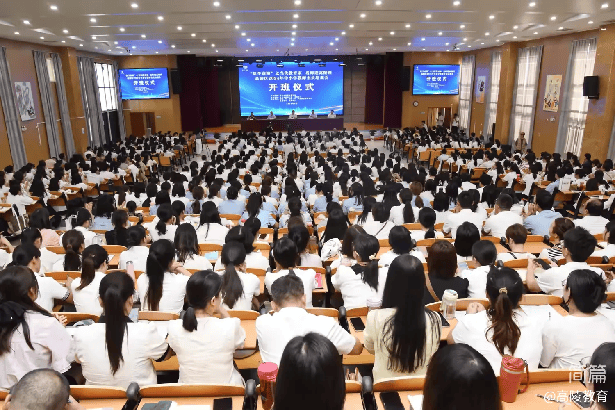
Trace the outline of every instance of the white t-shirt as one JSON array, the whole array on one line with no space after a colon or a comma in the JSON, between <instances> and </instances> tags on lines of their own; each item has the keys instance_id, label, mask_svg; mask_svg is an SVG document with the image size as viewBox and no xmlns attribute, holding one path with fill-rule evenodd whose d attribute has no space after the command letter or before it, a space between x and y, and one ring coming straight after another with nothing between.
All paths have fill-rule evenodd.
<instances>
[{"instance_id":1,"label":"white t-shirt","mask_svg":"<svg viewBox=\"0 0 616 412\"><path fill-rule=\"evenodd\" d=\"M29 328L30 340L34 349L32 349L27 345L21 324L10 338L10 345L11 351L0 356L0 388L8 390L15 384L27 373L33 370L44 368L50 368L62 373L68 371L75 357L70 335L55 317L45 315L35 312L28 312L24 315Z\"/></svg>"},{"instance_id":2,"label":"white t-shirt","mask_svg":"<svg viewBox=\"0 0 616 412\"><path fill-rule=\"evenodd\" d=\"M581 227L589 231L593 236L596 235L603 234L605 230L606 224L610 221L602 216L592 216L584 216L583 218L574 220L575 227Z\"/></svg>"},{"instance_id":3,"label":"white t-shirt","mask_svg":"<svg viewBox=\"0 0 616 412\"><path fill-rule=\"evenodd\" d=\"M186 285L189 277L182 274L176 274L168 272L165 272L163 282L163 289L161 298L159 302L159 306L158 310L162 312L167 312L180 313L183 307L186 291ZM144 272L137 280L138 292L141 304L141 310L149 310L149 303L146 302L146 298L149 285L149 277Z\"/></svg>"},{"instance_id":4,"label":"white t-shirt","mask_svg":"<svg viewBox=\"0 0 616 412\"><path fill-rule=\"evenodd\" d=\"M243 379L232 363L235 350L243 348L246 334L242 327L238 318L229 318L221 319L214 317L197 318L197 329L191 332L183 328L181 319L168 322L168 343L178 356L179 368L179 384L226 384L243 385Z\"/></svg>"},{"instance_id":5,"label":"white t-shirt","mask_svg":"<svg viewBox=\"0 0 616 412\"><path fill-rule=\"evenodd\" d=\"M379 259L379 267L386 267L390 265L397 257L401 256L391 250L387 252L382 254ZM422 263L426 263L426 259L420 251L416 250L412 250L409 254L418 258Z\"/></svg>"},{"instance_id":6,"label":"white t-shirt","mask_svg":"<svg viewBox=\"0 0 616 412\"><path fill-rule=\"evenodd\" d=\"M243 293L235 303L232 310L252 310L252 300L254 296L259 296L261 283L260 279L255 275L251 273L237 272L243 287ZM223 305L226 309L230 309L227 305L223 303ZM223 276L224 272L219 274Z\"/></svg>"},{"instance_id":7,"label":"white t-shirt","mask_svg":"<svg viewBox=\"0 0 616 412\"><path fill-rule=\"evenodd\" d=\"M375 290L366 283L362 282L361 274L356 273L352 267L340 266L334 275L331 276L332 285L341 292L343 299L345 308L349 309L367 306L367 299L381 301L388 270L378 270L378 281L377 290Z\"/></svg>"},{"instance_id":8,"label":"white t-shirt","mask_svg":"<svg viewBox=\"0 0 616 412\"><path fill-rule=\"evenodd\" d=\"M39 287L39 294L35 302L40 306L50 312L53 312L54 303L54 299L62 300L63 301L67 299L70 293L67 288L61 285L53 278L35 273L37 282Z\"/></svg>"},{"instance_id":9,"label":"white t-shirt","mask_svg":"<svg viewBox=\"0 0 616 412\"><path fill-rule=\"evenodd\" d=\"M615 331L613 323L606 317L598 313L594 316L587 317L575 316L554 317L543 327L541 365L549 368L570 369L581 369L580 361L586 357L590 357L598 346L605 342L614 342Z\"/></svg>"},{"instance_id":10,"label":"white t-shirt","mask_svg":"<svg viewBox=\"0 0 616 412\"><path fill-rule=\"evenodd\" d=\"M460 319L453 330L453 338L456 343L465 343L472 347L482 354L490 363L496 375L500 375L500 369L502 358L491 339L493 335L493 330L490 330L486 339L486 333L491 324L486 310L473 314L467 314ZM521 333L515 353L513 355L508 348L505 353L509 355L524 359L528 363L530 371L538 369L541 352L541 344L542 324L534 320L521 309L514 309L514 320L519 328Z\"/></svg>"},{"instance_id":11,"label":"white t-shirt","mask_svg":"<svg viewBox=\"0 0 616 412\"><path fill-rule=\"evenodd\" d=\"M520 252L502 252L497 255L497 261L502 261L503 263L509 261L521 259L534 259L535 257L532 253Z\"/></svg>"},{"instance_id":12,"label":"white t-shirt","mask_svg":"<svg viewBox=\"0 0 616 412\"><path fill-rule=\"evenodd\" d=\"M209 224L205 224L201 226L197 229L197 235L199 243L210 243L225 244L225 238L229 231L229 229L222 225L217 223L213 223Z\"/></svg>"},{"instance_id":13,"label":"white t-shirt","mask_svg":"<svg viewBox=\"0 0 616 412\"><path fill-rule=\"evenodd\" d=\"M40 273L44 273L48 272L53 271L54 264L63 258L63 256L52 252L43 247L40 248L41 256L41 269ZM0 267L3 267L2 262L2 258L0 254ZM3 249L4 254L5 253Z\"/></svg>"},{"instance_id":14,"label":"white t-shirt","mask_svg":"<svg viewBox=\"0 0 616 412\"><path fill-rule=\"evenodd\" d=\"M144 272L146 268L147 259L149 254L149 248L146 246L134 246L129 249L125 251L121 252L120 257L118 268L124 271L127 267L127 262L132 261L135 270Z\"/></svg>"},{"instance_id":15,"label":"white t-shirt","mask_svg":"<svg viewBox=\"0 0 616 412\"><path fill-rule=\"evenodd\" d=\"M364 229L367 234L377 237L377 239L388 239L390 230L396 225L393 222L389 220L385 222L380 222L374 221L370 222L366 222L363 226Z\"/></svg>"},{"instance_id":16,"label":"white t-shirt","mask_svg":"<svg viewBox=\"0 0 616 412\"><path fill-rule=\"evenodd\" d=\"M594 271L605 279L603 269L592 267L585 262L570 262L560 266L551 268L542 273L536 273L537 278L536 279L538 285L544 293L561 297L563 296L563 281L565 281L571 272L578 269L588 269ZM609 285L613 288L613 282Z\"/></svg>"},{"instance_id":17,"label":"white t-shirt","mask_svg":"<svg viewBox=\"0 0 616 412\"><path fill-rule=\"evenodd\" d=\"M77 312L93 314L100 316L102 314L103 310L98 299L99 297L99 290L101 281L107 275L102 272L95 272L94 278L89 285L80 290L76 290L81 284L81 278L77 278L72 282L70 287L73 294L73 299Z\"/></svg>"},{"instance_id":18,"label":"white t-shirt","mask_svg":"<svg viewBox=\"0 0 616 412\"><path fill-rule=\"evenodd\" d=\"M443 229L443 233L450 233L452 238L455 239L456 235L457 228L465 222L469 222L475 225L481 233L481 231L483 224L483 217L479 213L475 213L470 209L463 209L457 213L450 213L444 223Z\"/></svg>"},{"instance_id":19,"label":"white t-shirt","mask_svg":"<svg viewBox=\"0 0 616 412\"><path fill-rule=\"evenodd\" d=\"M490 269L490 264L485 266L481 266L475 269L468 269L461 272L458 276L461 278L467 279L469 281L468 292L468 298L486 298L486 293L487 275Z\"/></svg>"},{"instance_id":20,"label":"white t-shirt","mask_svg":"<svg viewBox=\"0 0 616 412\"><path fill-rule=\"evenodd\" d=\"M511 225L518 224L523 224L523 219L520 215L510 211L501 211L500 213L491 216L486 220L483 228L484 232L492 236L499 238L506 237L506 231Z\"/></svg>"},{"instance_id":21,"label":"white t-shirt","mask_svg":"<svg viewBox=\"0 0 616 412\"><path fill-rule=\"evenodd\" d=\"M87 229L82 226L78 226L73 228L74 229L79 231L83 234L84 238L84 247L87 247L93 244L100 244L100 242L97 238L97 233L94 232Z\"/></svg>"},{"instance_id":22,"label":"white t-shirt","mask_svg":"<svg viewBox=\"0 0 616 412\"><path fill-rule=\"evenodd\" d=\"M183 267L187 269L204 270L212 270L212 265L210 261L204 256L198 255L192 255L183 262ZM177 261L177 256L176 259Z\"/></svg>"},{"instance_id":23,"label":"white t-shirt","mask_svg":"<svg viewBox=\"0 0 616 412\"><path fill-rule=\"evenodd\" d=\"M174 241L175 233L176 229L177 231L177 226L175 225L166 225L166 233L162 234L158 232L158 230L153 225L150 229L150 235L152 239L152 243L160 239L167 239L172 242Z\"/></svg>"},{"instance_id":24,"label":"white t-shirt","mask_svg":"<svg viewBox=\"0 0 616 412\"><path fill-rule=\"evenodd\" d=\"M405 204L400 204L402 205L395 206L390 209L390 215L389 220L393 222L396 225L404 225L404 212ZM419 208L412 206L413 214L416 221L419 213Z\"/></svg>"},{"instance_id":25,"label":"white t-shirt","mask_svg":"<svg viewBox=\"0 0 616 412\"><path fill-rule=\"evenodd\" d=\"M279 364L283 352L288 342L296 336L303 336L312 332L318 333L329 339L338 350L339 354L348 354L353 350L355 343L355 338L340 326L336 318L313 315L298 307L286 307L275 313L259 316L256 321L256 330L259 348L263 362L271 362Z\"/></svg>"},{"instance_id":26,"label":"white t-shirt","mask_svg":"<svg viewBox=\"0 0 616 412\"><path fill-rule=\"evenodd\" d=\"M303 270L295 268L294 267L293 271L295 275L299 277L304 285L304 290L306 298L306 307L311 308L312 306L312 292L315 287L315 282L316 272L311 269ZM265 285L270 292L271 288L274 281L281 277L289 274L289 270L284 269L277 272L268 272L265 277Z\"/></svg>"},{"instance_id":27,"label":"white t-shirt","mask_svg":"<svg viewBox=\"0 0 616 412\"><path fill-rule=\"evenodd\" d=\"M124 335L122 343L122 354L124 359L116 373L112 375L105 337L106 325L102 323L97 323L87 326L76 328L73 337L76 359L82 366L82 372L88 385L112 386L126 388L132 382L136 382L141 386L157 384L156 372L151 361L161 358L166 352L168 345L158 331L154 322L147 322L127 323L128 331Z\"/></svg>"}]
</instances>

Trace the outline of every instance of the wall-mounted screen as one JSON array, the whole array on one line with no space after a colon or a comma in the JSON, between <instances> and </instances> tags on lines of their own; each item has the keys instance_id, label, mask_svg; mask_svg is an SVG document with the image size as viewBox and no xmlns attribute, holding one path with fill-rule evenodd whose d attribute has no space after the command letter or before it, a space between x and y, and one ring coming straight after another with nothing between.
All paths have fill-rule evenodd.
<instances>
[{"instance_id":1,"label":"wall-mounted screen","mask_svg":"<svg viewBox=\"0 0 616 412\"><path fill-rule=\"evenodd\" d=\"M276 62L266 62L256 67L258 63L246 64L238 68L239 72L240 106L241 116L249 116L252 111L255 116L267 116L272 110L276 116L288 116L294 109L297 115L309 115L313 109L317 115L328 115L332 109L338 116L343 114L343 67L337 62L311 63L301 63L305 66L300 68L296 62L284 62L279 68Z\"/></svg>"},{"instance_id":2,"label":"wall-mounted screen","mask_svg":"<svg viewBox=\"0 0 616 412\"><path fill-rule=\"evenodd\" d=\"M459 91L460 65L414 65L413 82L413 95L458 95Z\"/></svg>"},{"instance_id":3,"label":"wall-mounted screen","mask_svg":"<svg viewBox=\"0 0 616 412\"><path fill-rule=\"evenodd\" d=\"M165 99L170 97L169 88L168 72L166 68L149 68L145 69L125 69L119 70L119 79L122 99L127 100L150 99Z\"/></svg>"}]
</instances>

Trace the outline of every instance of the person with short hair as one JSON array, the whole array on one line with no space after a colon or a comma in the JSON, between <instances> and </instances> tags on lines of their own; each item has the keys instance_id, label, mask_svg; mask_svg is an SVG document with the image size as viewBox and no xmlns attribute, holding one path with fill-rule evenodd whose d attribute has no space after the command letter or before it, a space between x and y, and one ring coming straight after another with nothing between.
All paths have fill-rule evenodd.
<instances>
[{"instance_id":1,"label":"person with short hair","mask_svg":"<svg viewBox=\"0 0 616 412\"><path fill-rule=\"evenodd\" d=\"M308 118L311 119L316 119L317 117L317 115L314 110L315 109L311 110L311 112Z\"/></svg>"},{"instance_id":2,"label":"person with short hair","mask_svg":"<svg viewBox=\"0 0 616 412\"><path fill-rule=\"evenodd\" d=\"M592 356L589 363L589 368L585 368L585 376L584 381L589 390L595 395L592 401L598 410L615 410L615 404L615 342L605 342L597 347ZM597 374L592 379L589 372L593 367L598 369L603 367L605 370L605 379L601 378L597 379Z\"/></svg>"},{"instance_id":3,"label":"person with short hair","mask_svg":"<svg viewBox=\"0 0 616 412\"><path fill-rule=\"evenodd\" d=\"M508 194L501 194L496 202L492 216L488 217L485 222L483 228L483 233L499 238L505 237L506 231L511 225L518 224L523 224L523 218L518 214L510 210L513 205L513 199Z\"/></svg>"},{"instance_id":4,"label":"person with short hair","mask_svg":"<svg viewBox=\"0 0 616 412\"><path fill-rule=\"evenodd\" d=\"M328 115L328 118L336 118L336 115L333 109L332 109Z\"/></svg>"},{"instance_id":5,"label":"person with short hair","mask_svg":"<svg viewBox=\"0 0 616 412\"><path fill-rule=\"evenodd\" d=\"M68 380L60 373L52 369L42 368L27 372L11 389L10 393L6 396L3 409L8 410L81 410L85 409L70 395L70 386Z\"/></svg>"},{"instance_id":6,"label":"person with short hair","mask_svg":"<svg viewBox=\"0 0 616 412\"><path fill-rule=\"evenodd\" d=\"M535 259L534 255L530 253L524 252L524 245L527 239L528 233L522 224L518 223L509 226L505 232L505 238L510 249L510 251L502 252L497 255L497 261L505 262L518 259Z\"/></svg>"},{"instance_id":7,"label":"person with short hair","mask_svg":"<svg viewBox=\"0 0 616 412\"><path fill-rule=\"evenodd\" d=\"M456 250L453 244L448 241L442 240L437 240L432 246L428 248L428 256L427 260L428 270L428 277L432 290L438 299L435 300L428 288L427 283L423 296L423 304L426 305L441 300L445 290L450 289L456 291L460 299L468 297L469 280L456 276L457 268L457 257Z\"/></svg>"},{"instance_id":8,"label":"person with short hair","mask_svg":"<svg viewBox=\"0 0 616 412\"><path fill-rule=\"evenodd\" d=\"M461 272L458 276L464 279L468 279L469 283L468 291L469 293L468 298L485 298L486 294L486 288L487 276L490 269L495 263L497 254L497 250L494 244L488 240L481 240L472 245L472 251L473 261L476 265L476 269L468 269Z\"/></svg>"},{"instance_id":9,"label":"person with short hair","mask_svg":"<svg viewBox=\"0 0 616 412\"><path fill-rule=\"evenodd\" d=\"M456 239L457 233L456 235L457 228L465 222L473 223L479 231L483 226L484 220L481 214L473 212L472 208L474 200L473 194L469 191L464 191L458 195L456 208L448 215L442 230L444 234L451 233L452 238Z\"/></svg>"},{"instance_id":10,"label":"person with short hair","mask_svg":"<svg viewBox=\"0 0 616 412\"><path fill-rule=\"evenodd\" d=\"M270 111L270 113L267 118L268 120L272 120L277 118L276 117L273 112L274 111Z\"/></svg>"},{"instance_id":11,"label":"person with short hair","mask_svg":"<svg viewBox=\"0 0 616 412\"><path fill-rule=\"evenodd\" d=\"M540 362L543 367L562 369L579 369L583 366L581 361L591 356L597 347L604 342L614 342L615 332L614 323L600 313L596 312L603 300L606 292L606 284L598 274L588 269L575 269L565 278L561 287L563 299L569 310L568 316L553 316L544 326L542 335L543 349Z\"/></svg>"},{"instance_id":12,"label":"person with short hair","mask_svg":"<svg viewBox=\"0 0 616 412\"><path fill-rule=\"evenodd\" d=\"M473 223L465 222L457 228L454 246L456 250L457 258L458 262L462 262L472 260L472 251L473 245L481 239L480 233L477 227Z\"/></svg>"},{"instance_id":13,"label":"person with short hair","mask_svg":"<svg viewBox=\"0 0 616 412\"><path fill-rule=\"evenodd\" d=\"M391 248L388 252L383 253L378 260L379 267L388 267L394 259L401 255L408 254L415 256L423 263L425 263L426 259L420 251L415 249L416 247L416 241L412 238L411 233L406 227L399 225L401 226L394 226L390 231L388 240Z\"/></svg>"},{"instance_id":14,"label":"person with short hair","mask_svg":"<svg viewBox=\"0 0 616 412\"><path fill-rule=\"evenodd\" d=\"M610 221L602 216L604 210L603 202L599 199L590 199L586 204L584 208L586 212L585 216L579 219L575 219L574 222L576 227L581 227L589 231L593 235L603 234L606 224Z\"/></svg>"},{"instance_id":15,"label":"person with short hair","mask_svg":"<svg viewBox=\"0 0 616 412\"><path fill-rule=\"evenodd\" d=\"M296 336L287 343L282 355L276 382L276 389L274 397L274 409L283 410L301 409L310 410L343 410L346 392L344 371L342 365L341 359L336 348L329 339L318 333L309 333L303 336Z\"/></svg>"},{"instance_id":16,"label":"person with short hair","mask_svg":"<svg viewBox=\"0 0 616 412\"><path fill-rule=\"evenodd\" d=\"M595 256L611 258L615 257L615 222L612 220L607 223L603 235L604 241L600 243L596 246L601 249L594 252L591 256Z\"/></svg>"},{"instance_id":17,"label":"person with short hair","mask_svg":"<svg viewBox=\"0 0 616 412\"><path fill-rule=\"evenodd\" d=\"M543 249L539 255L539 259L548 259L556 263L561 259L565 259L562 252L564 245L564 234L569 230L575 227L575 225L572 219L560 217L556 219L550 224L549 233L549 238L555 240L552 247Z\"/></svg>"},{"instance_id":18,"label":"person with short hair","mask_svg":"<svg viewBox=\"0 0 616 412\"><path fill-rule=\"evenodd\" d=\"M280 277L274 281L269 289L273 299L272 304L273 313L259 316L256 321L256 331L261 357L264 362L272 362L279 365L284 349L289 341L297 336L302 336L308 333L313 332L321 334L331 341L337 349L339 354L360 354L364 347L359 340L341 327L336 319L330 317L313 315L305 311L306 301L303 281L297 275L289 274Z\"/></svg>"},{"instance_id":19,"label":"person with short hair","mask_svg":"<svg viewBox=\"0 0 616 412\"><path fill-rule=\"evenodd\" d=\"M556 219L563 216L559 213L552 210L554 203L554 199L551 193L545 190L539 190L535 196L535 203L528 206L528 214L525 214L524 227L532 233L530 234L544 236L549 235L549 229L552 222Z\"/></svg>"},{"instance_id":20,"label":"person with short hair","mask_svg":"<svg viewBox=\"0 0 616 412\"><path fill-rule=\"evenodd\" d=\"M567 231L564 236L564 240L563 255L566 261L564 265L553 267L541 273L537 273L537 277L535 277L535 272L537 265L533 260L529 260L526 277L527 288L532 292L542 292L548 294L563 297L563 284L573 270L586 269L594 272L601 277L605 279L605 275L602 269L590 266L586 261L594 251L597 244L596 240L587 230L580 227L576 227ZM614 284L610 282L609 291L614 291Z\"/></svg>"}]
</instances>

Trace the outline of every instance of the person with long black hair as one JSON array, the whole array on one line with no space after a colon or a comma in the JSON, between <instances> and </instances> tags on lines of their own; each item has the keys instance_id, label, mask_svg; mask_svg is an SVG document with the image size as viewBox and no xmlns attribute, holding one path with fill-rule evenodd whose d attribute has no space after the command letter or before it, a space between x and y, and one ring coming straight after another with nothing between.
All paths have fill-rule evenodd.
<instances>
[{"instance_id":1,"label":"person with long black hair","mask_svg":"<svg viewBox=\"0 0 616 412\"><path fill-rule=\"evenodd\" d=\"M538 369L542 346L541 339L541 323L530 317L519 305L520 300L524 292L524 285L519 275L514 269L492 267L487 275L486 293L490 301L490 306L487 311L480 303L470 304L466 315L460 319L448 336L448 344L459 343L465 343L471 346L485 356L496 374L500 373L502 357L506 355L524 359L530 370Z\"/></svg>"},{"instance_id":2,"label":"person with long black hair","mask_svg":"<svg viewBox=\"0 0 616 412\"><path fill-rule=\"evenodd\" d=\"M394 226L389 233L388 242L392 249L382 254L379 259L378 263L379 267L388 267L394 259L401 255L408 254L412 255L418 258L423 263L427 262L422 252L416 249L416 242L411 235L411 233L405 226Z\"/></svg>"},{"instance_id":3,"label":"person with long black hair","mask_svg":"<svg viewBox=\"0 0 616 412\"><path fill-rule=\"evenodd\" d=\"M163 360L169 349L164 337L160 335L154 323L132 322L128 317L133 305L134 283L131 277L124 272L115 271L108 274L100 281L99 298L104 313L98 322L88 326L76 328L73 337L75 348L75 358L81 365L86 384L127 388L131 382L136 382L141 386L157 384L156 372L152 362Z\"/></svg>"},{"instance_id":4,"label":"person with long black hair","mask_svg":"<svg viewBox=\"0 0 616 412\"><path fill-rule=\"evenodd\" d=\"M76 278L70 285L70 290L73 295L73 299L77 312L93 314L99 316L102 312L102 308L98 299L99 287L102 280L105 276L108 268L108 253L101 245L91 245L84 249L82 256L83 257L82 266L81 277Z\"/></svg>"},{"instance_id":5,"label":"person with long black hair","mask_svg":"<svg viewBox=\"0 0 616 412\"><path fill-rule=\"evenodd\" d=\"M336 290L341 292L344 302L345 308L349 309L359 307L367 307L367 300L381 300L386 275L386 271L379 271L379 262L376 258L379 248L379 243L375 236L367 235L359 235L353 241L354 257L357 263L350 267L346 266L340 266L336 272L331 278L332 284Z\"/></svg>"},{"instance_id":6,"label":"person with long black hair","mask_svg":"<svg viewBox=\"0 0 616 412\"><path fill-rule=\"evenodd\" d=\"M208 200L202 204L199 225L197 228L197 234L199 243L216 243L223 244L226 236L230 230L223 225L217 208L214 202Z\"/></svg>"},{"instance_id":7,"label":"person with long black hair","mask_svg":"<svg viewBox=\"0 0 616 412\"><path fill-rule=\"evenodd\" d=\"M145 228L139 224L131 227L127 230L127 245L128 249L120 254L120 258L118 267L121 271L127 269L128 262L133 263L134 270L145 271L147 258L149 254L149 249L147 246L150 240Z\"/></svg>"},{"instance_id":8,"label":"person with long black hair","mask_svg":"<svg viewBox=\"0 0 616 412\"><path fill-rule=\"evenodd\" d=\"M383 202L375 204L372 209L372 214L374 218L374 222L368 222L363 225L364 230L369 234L374 236L378 239L387 239L390 231L395 225L390 219L390 209Z\"/></svg>"},{"instance_id":9,"label":"person with long black hair","mask_svg":"<svg viewBox=\"0 0 616 412\"><path fill-rule=\"evenodd\" d=\"M219 275L211 271L207 270L197 272L188 280L186 292L189 307L180 319L169 322L168 329L168 338L170 346L178 356L179 368L179 384L225 384L244 385L243 379L234 366L233 359L235 351L243 348L246 334L242 327L238 318L231 318L223 304L222 288L223 280Z\"/></svg>"},{"instance_id":10,"label":"person with long black hair","mask_svg":"<svg viewBox=\"0 0 616 412\"><path fill-rule=\"evenodd\" d=\"M74 353L71 343L71 337L58 319L34 302L39 292L39 288L36 277L30 268L16 265L0 271L0 371L0 388L7 390L17 383L24 375L32 370L42 368L50 368L62 373L68 371L74 358Z\"/></svg>"},{"instance_id":11,"label":"person with long black hair","mask_svg":"<svg viewBox=\"0 0 616 412\"><path fill-rule=\"evenodd\" d=\"M275 219L272 215L270 211L263 209L263 196L259 193L253 193L249 195L245 211L240 218L244 221L249 218L253 218L255 217L259 219L261 223L261 227L266 227L277 228L278 224Z\"/></svg>"},{"instance_id":12,"label":"person with long black hair","mask_svg":"<svg viewBox=\"0 0 616 412\"><path fill-rule=\"evenodd\" d=\"M341 240L344 239L344 236L349 225L348 219L342 210L339 205L330 211L325 229L322 234L320 241L321 245L331 239L337 239Z\"/></svg>"},{"instance_id":13,"label":"person with long black hair","mask_svg":"<svg viewBox=\"0 0 616 412\"><path fill-rule=\"evenodd\" d=\"M65 251L64 257L57 261L53 266L53 271L81 271L81 254L85 247L85 242L83 232L76 230L68 230L62 237L62 245Z\"/></svg>"},{"instance_id":14,"label":"person with long black hair","mask_svg":"<svg viewBox=\"0 0 616 412\"><path fill-rule=\"evenodd\" d=\"M364 198L363 189L362 185L358 182L351 184L351 194L349 198L344 201L342 205L343 211L346 215L352 209L356 212L361 212L363 209Z\"/></svg>"},{"instance_id":15,"label":"person with long black hair","mask_svg":"<svg viewBox=\"0 0 616 412\"><path fill-rule=\"evenodd\" d=\"M373 310L368 313L366 328L364 332L364 345L368 351L375 354L375 361L373 371L374 381L386 378L424 374L431 357L438 348L440 341L441 323L440 318L436 313L426 309L423 304L423 295L426 282L422 263L415 256L403 255L394 260L389 268L384 288L381 309Z\"/></svg>"},{"instance_id":16,"label":"person with long black hair","mask_svg":"<svg viewBox=\"0 0 616 412\"><path fill-rule=\"evenodd\" d=\"M110 230L105 233L106 244L110 245L119 245L127 247L127 231L130 226L129 218L127 210L115 210L111 216L111 221L113 226L113 230Z\"/></svg>"},{"instance_id":17,"label":"person with long black hair","mask_svg":"<svg viewBox=\"0 0 616 412\"><path fill-rule=\"evenodd\" d=\"M166 239L161 239L151 244L146 264L146 272L137 279L137 283L140 301L142 310L161 311L179 313L183 308L186 289L186 283L191 274L180 263L175 260L175 248L172 242Z\"/></svg>"},{"instance_id":18,"label":"person with long black hair","mask_svg":"<svg viewBox=\"0 0 616 412\"><path fill-rule=\"evenodd\" d=\"M94 243L97 243L99 238L97 237L97 233L89 230L92 219L92 215L88 209L81 207L76 210L74 215L70 216L69 220L72 230L76 230L82 233L84 239L84 243L86 247Z\"/></svg>"},{"instance_id":19,"label":"person with long black hair","mask_svg":"<svg viewBox=\"0 0 616 412\"><path fill-rule=\"evenodd\" d=\"M390 211L390 215L389 219L396 225L401 225L405 223L415 223L419 209L412 203L413 195L410 189L406 188L400 191L399 196L401 203L400 205L392 207Z\"/></svg>"},{"instance_id":20,"label":"person with long black hair","mask_svg":"<svg viewBox=\"0 0 616 412\"><path fill-rule=\"evenodd\" d=\"M222 274L222 281L221 296L223 305L225 308L237 310L249 310L258 309L259 305L259 300L255 297L260 295L260 281L258 277L251 273L246 273L246 252L243 245L238 242L227 242L223 247L221 255L221 262L225 268Z\"/></svg>"},{"instance_id":21,"label":"person with long black hair","mask_svg":"<svg viewBox=\"0 0 616 412\"><path fill-rule=\"evenodd\" d=\"M173 241L177 227L177 218L170 203L164 203L158 207L157 212L158 222L154 223L150 226L150 235L153 241L156 241L160 239L165 239Z\"/></svg>"},{"instance_id":22,"label":"person with long black hair","mask_svg":"<svg viewBox=\"0 0 616 412\"><path fill-rule=\"evenodd\" d=\"M29 220L29 226L37 229L41 232L42 240L41 247L57 246L61 246L61 239L59 235L53 230L51 226L50 215L49 211L45 208L39 208L32 213Z\"/></svg>"},{"instance_id":23,"label":"person with long black hair","mask_svg":"<svg viewBox=\"0 0 616 412\"><path fill-rule=\"evenodd\" d=\"M210 262L206 257L199 254L199 248L197 232L191 224L187 223L180 224L175 232L174 243L176 250L176 260L183 265L183 267L187 269L206 270L211 270L212 266Z\"/></svg>"}]
</instances>

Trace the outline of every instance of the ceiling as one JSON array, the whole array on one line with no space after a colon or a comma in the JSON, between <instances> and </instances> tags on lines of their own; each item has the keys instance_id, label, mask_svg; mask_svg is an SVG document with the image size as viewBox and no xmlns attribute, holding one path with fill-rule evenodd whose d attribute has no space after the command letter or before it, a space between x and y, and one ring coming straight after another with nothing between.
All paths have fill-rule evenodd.
<instances>
[{"instance_id":1,"label":"ceiling","mask_svg":"<svg viewBox=\"0 0 616 412\"><path fill-rule=\"evenodd\" d=\"M614 21L614 0L334 0L93 0L1 0L0 21L0 37L58 46L66 46L112 55L141 54L195 54L203 56L263 56L321 54L369 54L393 51L450 51L454 45L461 51L555 35L560 33L593 29Z\"/></svg>"}]
</instances>

